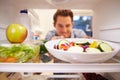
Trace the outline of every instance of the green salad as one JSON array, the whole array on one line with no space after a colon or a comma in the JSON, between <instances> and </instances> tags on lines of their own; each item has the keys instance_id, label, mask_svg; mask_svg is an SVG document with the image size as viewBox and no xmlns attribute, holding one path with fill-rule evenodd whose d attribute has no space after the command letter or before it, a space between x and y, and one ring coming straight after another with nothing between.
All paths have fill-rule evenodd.
<instances>
[{"instance_id":1,"label":"green salad","mask_svg":"<svg viewBox=\"0 0 120 80\"><path fill-rule=\"evenodd\" d=\"M0 62L27 62L32 59L36 57L39 53L40 47L39 45L27 44L12 44L8 45L0 45Z\"/></svg>"}]
</instances>

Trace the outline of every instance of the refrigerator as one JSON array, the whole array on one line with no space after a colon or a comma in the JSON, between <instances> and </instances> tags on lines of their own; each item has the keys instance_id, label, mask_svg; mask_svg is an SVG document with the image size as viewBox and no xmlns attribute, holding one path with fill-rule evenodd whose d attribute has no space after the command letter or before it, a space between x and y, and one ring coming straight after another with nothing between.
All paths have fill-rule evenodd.
<instances>
[{"instance_id":1,"label":"refrigerator","mask_svg":"<svg viewBox=\"0 0 120 80\"><path fill-rule=\"evenodd\" d=\"M6 29L9 24L14 23L19 23L24 24L29 27L27 27L29 35L27 38L29 40L35 40L44 39L46 34L48 31L53 29L53 22L52 17L53 19L53 13L58 9L69 9L73 10L74 14L77 16L92 16L91 22L91 26L90 31L92 31L92 37L98 39L110 41L120 45L120 36L119 38L120 30L120 0L0 0L0 36L1 36L0 40L0 44L4 43L8 43L6 36ZM82 63L55 63L51 60L48 64L44 63L0 63L0 79L3 80L52 80L56 78L58 78L61 80L66 79L71 80L69 79L76 80L86 80L82 74L83 73L94 73L102 75L102 76L108 80L119 80L120 78L120 50L115 56L108 61L103 63L99 63L95 64L91 63L86 63L88 64ZM21 15L20 11L25 11L27 10L27 16L26 18L26 14L22 16L25 20L20 21ZM54 73L63 73L59 75L54 75Z\"/></svg>"}]
</instances>

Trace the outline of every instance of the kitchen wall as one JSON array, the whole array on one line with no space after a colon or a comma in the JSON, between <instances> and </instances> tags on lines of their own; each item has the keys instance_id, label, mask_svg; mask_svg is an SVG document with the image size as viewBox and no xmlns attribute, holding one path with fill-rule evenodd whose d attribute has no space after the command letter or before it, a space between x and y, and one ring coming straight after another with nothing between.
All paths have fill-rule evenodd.
<instances>
[{"instance_id":1,"label":"kitchen wall","mask_svg":"<svg viewBox=\"0 0 120 80\"><path fill-rule=\"evenodd\" d=\"M101 1L99 4L98 3L94 9L93 25L93 27L94 37L107 40L113 41L120 42L120 36L119 38L120 30L120 0L103 0L105 1Z\"/></svg>"}]
</instances>

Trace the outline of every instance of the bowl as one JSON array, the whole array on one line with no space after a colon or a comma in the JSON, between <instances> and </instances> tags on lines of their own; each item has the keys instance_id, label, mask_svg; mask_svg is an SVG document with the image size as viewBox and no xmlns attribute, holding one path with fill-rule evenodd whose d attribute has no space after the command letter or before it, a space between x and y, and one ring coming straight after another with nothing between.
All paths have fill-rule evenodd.
<instances>
[{"instance_id":1,"label":"bowl","mask_svg":"<svg viewBox=\"0 0 120 80\"><path fill-rule=\"evenodd\" d=\"M111 42L103 40L95 39L78 38L65 38L65 40L67 40L71 42L86 41L92 43L94 41L100 41L104 42L108 44L112 47L113 50L109 52L95 52L97 53L88 52L90 53L86 52L76 52L76 50L71 52L69 51L59 50L54 48L54 46L58 44L61 40L64 40L62 39L52 40L45 43L45 47L47 48L48 52L58 59L59 59L66 62L75 63L83 63L81 62L86 63L93 63L100 62L104 62L110 59L116 55L119 51L120 50L120 46L118 44Z\"/></svg>"},{"instance_id":2,"label":"bowl","mask_svg":"<svg viewBox=\"0 0 120 80\"><path fill-rule=\"evenodd\" d=\"M39 56L40 46L35 44L11 44L7 43L9 44L6 43L4 44L0 44L0 64L1 62L4 63L20 63L31 62L35 62L36 58Z\"/></svg>"}]
</instances>

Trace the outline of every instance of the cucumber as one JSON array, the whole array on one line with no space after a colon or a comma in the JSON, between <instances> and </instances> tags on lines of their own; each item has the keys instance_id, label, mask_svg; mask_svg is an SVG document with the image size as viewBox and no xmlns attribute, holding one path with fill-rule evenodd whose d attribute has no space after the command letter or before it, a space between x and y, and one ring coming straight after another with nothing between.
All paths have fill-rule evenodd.
<instances>
[{"instance_id":1,"label":"cucumber","mask_svg":"<svg viewBox=\"0 0 120 80\"><path fill-rule=\"evenodd\" d=\"M64 45L71 43L67 40L60 40L58 43L58 49L61 49L61 44L66 44Z\"/></svg>"},{"instance_id":2,"label":"cucumber","mask_svg":"<svg viewBox=\"0 0 120 80\"><path fill-rule=\"evenodd\" d=\"M113 50L111 46L109 44L102 42L104 43L100 43L98 47L102 52L111 52Z\"/></svg>"},{"instance_id":3,"label":"cucumber","mask_svg":"<svg viewBox=\"0 0 120 80\"><path fill-rule=\"evenodd\" d=\"M103 43L103 41L99 41L101 40L97 41L95 42L97 42L97 46L101 43Z\"/></svg>"},{"instance_id":4,"label":"cucumber","mask_svg":"<svg viewBox=\"0 0 120 80\"><path fill-rule=\"evenodd\" d=\"M42 42L41 40L40 47L40 54L43 54L48 52L47 48L45 46L46 41L44 39Z\"/></svg>"},{"instance_id":5,"label":"cucumber","mask_svg":"<svg viewBox=\"0 0 120 80\"><path fill-rule=\"evenodd\" d=\"M100 53L101 51L99 49L95 48L86 48L86 52L91 53Z\"/></svg>"}]
</instances>

